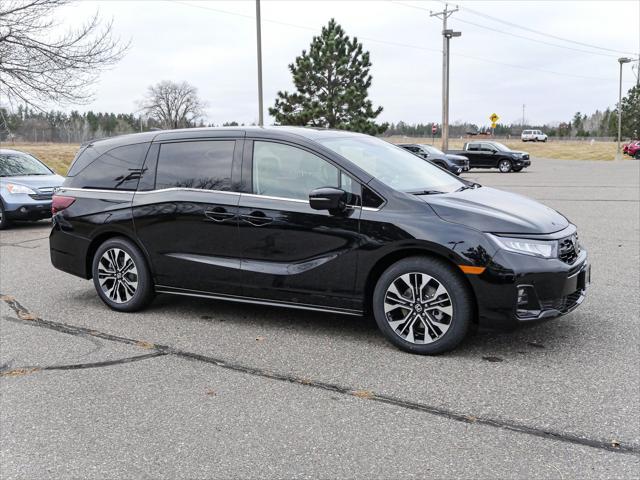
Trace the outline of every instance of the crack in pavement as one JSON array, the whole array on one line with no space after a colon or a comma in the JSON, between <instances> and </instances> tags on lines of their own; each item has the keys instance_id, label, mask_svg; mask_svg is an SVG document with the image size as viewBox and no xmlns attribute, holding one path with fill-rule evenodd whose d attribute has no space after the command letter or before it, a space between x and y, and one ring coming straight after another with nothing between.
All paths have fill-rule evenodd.
<instances>
[{"instance_id":1,"label":"crack in pavement","mask_svg":"<svg viewBox=\"0 0 640 480\"><path fill-rule=\"evenodd\" d=\"M533 427L511 421L460 413L448 409L411 401L366 390L360 390L339 385L231 362L213 357L179 349L173 347L115 335L91 329L43 319L32 313L19 303L14 297L0 294L0 300L5 302L25 323L73 335L89 335L97 338L155 350L150 356L171 355L185 359L206 363L237 372L323 390L407 409L426 413L464 423L482 425L547 439L614 452L640 456L640 445L620 442L616 440L606 441L582 437L577 435Z\"/></svg>"},{"instance_id":2,"label":"crack in pavement","mask_svg":"<svg viewBox=\"0 0 640 480\"><path fill-rule=\"evenodd\" d=\"M46 236L44 237L40 237L32 239L24 240L17 242L0 242L0 246L11 246L23 248L32 249L39 248L39 246L31 247L23 246L22 244L40 240L48 239L50 237Z\"/></svg>"},{"instance_id":3,"label":"crack in pavement","mask_svg":"<svg viewBox=\"0 0 640 480\"><path fill-rule=\"evenodd\" d=\"M12 377L19 376L30 373L34 373L39 371L56 370L75 370L82 369L97 368L135 362L166 355L166 352L157 351L152 353L117 359L87 363L61 365L39 366L27 366L9 369L7 368L4 369L0 368L0 377Z\"/></svg>"}]
</instances>

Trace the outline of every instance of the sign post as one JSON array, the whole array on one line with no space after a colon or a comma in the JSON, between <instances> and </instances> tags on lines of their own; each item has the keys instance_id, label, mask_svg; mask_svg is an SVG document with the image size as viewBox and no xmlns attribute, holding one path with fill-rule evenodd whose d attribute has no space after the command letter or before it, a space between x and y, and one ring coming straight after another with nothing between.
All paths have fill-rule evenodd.
<instances>
[{"instance_id":1,"label":"sign post","mask_svg":"<svg viewBox=\"0 0 640 480\"><path fill-rule=\"evenodd\" d=\"M489 117L489 119L492 123L491 124L492 132L492 136L495 136L495 128L496 128L499 117L496 113L492 113Z\"/></svg>"},{"instance_id":2,"label":"sign post","mask_svg":"<svg viewBox=\"0 0 640 480\"><path fill-rule=\"evenodd\" d=\"M433 122L431 130L432 134L432 146L434 143L435 139L435 135L437 131L437 124Z\"/></svg>"}]
</instances>

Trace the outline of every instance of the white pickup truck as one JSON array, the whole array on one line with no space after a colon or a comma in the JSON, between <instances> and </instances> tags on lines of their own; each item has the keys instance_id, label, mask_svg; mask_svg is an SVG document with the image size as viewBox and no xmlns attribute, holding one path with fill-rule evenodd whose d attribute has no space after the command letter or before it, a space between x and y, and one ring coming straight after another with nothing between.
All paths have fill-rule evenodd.
<instances>
[{"instance_id":1,"label":"white pickup truck","mask_svg":"<svg viewBox=\"0 0 640 480\"><path fill-rule=\"evenodd\" d=\"M521 136L521 140L524 142L530 141L537 142L539 141L546 142L549 137L540 130L523 130Z\"/></svg>"}]
</instances>

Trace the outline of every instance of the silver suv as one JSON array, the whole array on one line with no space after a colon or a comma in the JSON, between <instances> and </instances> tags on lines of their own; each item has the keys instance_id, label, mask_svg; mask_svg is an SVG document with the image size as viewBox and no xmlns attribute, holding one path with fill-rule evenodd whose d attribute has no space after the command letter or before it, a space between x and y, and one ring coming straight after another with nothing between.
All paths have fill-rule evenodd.
<instances>
[{"instance_id":1,"label":"silver suv","mask_svg":"<svg viewBox=\"0 0 640 480\"><path fill-rule=\"evenodd\" d=\"M539 141L546 142L549 137L540 130L524 130L521 135L521 139L523 142L532 141L536 142Z\"/></svg>"}]
</instances>

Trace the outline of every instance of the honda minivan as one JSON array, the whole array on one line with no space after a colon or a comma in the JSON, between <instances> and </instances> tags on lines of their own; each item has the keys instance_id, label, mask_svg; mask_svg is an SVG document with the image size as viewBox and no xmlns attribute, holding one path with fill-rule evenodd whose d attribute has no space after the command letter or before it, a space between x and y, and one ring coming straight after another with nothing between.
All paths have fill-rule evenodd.
<instances>
[{"instance_id":1,"label":"honda minivan","mask_svg":"<svg viewBox=\"0 0 640 480\"><path fill-rule=\"evenodd\" d=\"M461 179L381 139L351 132L292 127L190 129L142 133L91 142L81 147L63 185L53 198L53 227L50 238L51 260L56 268L93 281L100 299L113 310L132 312L146 307L156 294L181 295L352 315L372 314L385 337L404 351L434 355L456 347L474 323L508 328L565 314L582 303L591 274L586 252L579 243L576 227L558 212L530 199Z\"/></svg>"}]
</instances>

